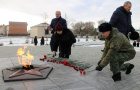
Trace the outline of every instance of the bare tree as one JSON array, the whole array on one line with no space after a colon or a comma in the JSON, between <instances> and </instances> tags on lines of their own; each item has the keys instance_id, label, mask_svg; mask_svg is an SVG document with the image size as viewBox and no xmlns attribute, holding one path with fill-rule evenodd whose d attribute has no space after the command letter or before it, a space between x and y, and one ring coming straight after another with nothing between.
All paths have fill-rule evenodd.
<instances>
[{"instance_id":1,"label":"bare tree","mask_svg":"<svg viewBox=\"0 0 140 90\"><path fill-rule=\"evenodd\" d=\"M65 19L67 23L67 27L69 28L73 28L72 27L76 21L77 20L70 18L65 12Z\"/></svg>"},{"instance_id":2,"label":"bare tree","mask_svg":"<svg viewBox=\"0 0 140 90\"><path fill-rule=\"evenodd\" d=\"M92 31L93 33L95 23L93 22L92 22L88 21L90 22L85 22L84 25L85 30L84 28L84 30L86 34L90 34L91 36Z\"/></svg>"},{"instance_id":3,"label":"bare tree","mask_svg":"<svg viewBox=\"0 0 140 90\"><path fill-rule=\"evenodd\" d=\"M75 23L72 27L75 33L73 34L79 34L82 38L82 33L81 33L84 27L84 23L82 21L80 22Z\"/></svg>"},{"instance_id":4,"label":"bare tree","mask_svg":"<svg viewBox=\"0 0 140 90\"><path fill-rule=\"evenodd\" d=\"M82 38L82 36L87 34L92 35L93 35L94 31L93 33L94 27L94 22L89 22L91 21L83 23L82 21L80 22L78 22L72 25L73 31L74 29L74 34L79 34Z\"/></svg>"},{"instance_id":5,"label":"bare tree","mask_svg":"<svg viewBox=\"0 0 140 90\"><path fill-rule=\"evenodd\" d=\"M103 24L101 23L108 22L104 19L98 21L98 25Z\"/></svg>"}]
</instances>

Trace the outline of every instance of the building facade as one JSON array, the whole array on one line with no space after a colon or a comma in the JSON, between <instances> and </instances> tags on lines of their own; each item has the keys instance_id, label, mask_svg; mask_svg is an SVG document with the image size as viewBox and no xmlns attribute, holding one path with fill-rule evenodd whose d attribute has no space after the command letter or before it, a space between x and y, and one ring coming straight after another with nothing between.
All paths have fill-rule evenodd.
<instances>
[{"instance_id":1,"label":"building facade","mask_svg":"<svg viewBox=\"0 0 140 90\"><path fill-rule=\"evenodd\" d=\"M40 23L40 24L30 27L30 37L34 38L36 36L40 38L43 36L46 37L50 37L51 35L50 30L47 35L46 33L45 35L45 31L49 25L50 24L44 23Z\"/></svg>"},{"instance_id":2,"label":"building facade","mask_svg":"<svg viewBox=\"0 0 140 90\"><path fill-rule=\"evenodd\" d=\"M21 35L21 36L25 35L26 37L27 33L27 24L28 26L27 22L9 22L9 30L8 35L13 36L19 35L17 36Z\"/></svg>"},{"instance_id":3,"label":"building facade","mask_svg":"<svg viewBox=\"0 0 140 90\"><path fill-rule=\"evenodd\" d=\"M0 26L0 35L6 35L4 36L8 35L9 27L9 25L3 25L5 24L1 25Z\"/></svg>"},{"instance_id":4,"label":"building facade","mask_svg":"<svg viewBox=\"0 0 140 90\"><path fill-rule=\"evenodd\" d=\"M5 35L6 37L6 35L13 36L26 36L27 34L27 22L9 22L9 25L3 25L5 24L1 25L0 26L0 33L1 35Z\"/></svg>"}]
</instances>

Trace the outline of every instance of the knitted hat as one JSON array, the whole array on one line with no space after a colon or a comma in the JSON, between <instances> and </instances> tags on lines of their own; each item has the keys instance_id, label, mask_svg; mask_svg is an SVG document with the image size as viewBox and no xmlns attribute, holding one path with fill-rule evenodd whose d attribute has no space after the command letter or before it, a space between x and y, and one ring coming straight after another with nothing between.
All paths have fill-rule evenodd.
<instances>
[{"instance_id":1,"label":"knitted hat","mask_svg":"<svg viewBox=\"0 0 140 90\"><path fill-rule=\"evenodd\" d=\"M102 24L98 26L100 32L112 31L112 25L108 23L102 23Z\"/></svg>"},{"instance_id":2,"label":"knitted hat","mask_svg":"<svg viewBox=\"0 0 140 90\"><path fill-rule=\"evenodd\" d=\"M137 32L131 32L130 37L128 37L132 40L136 40L139 39L139 33Z\"/></svg>"},{"instance_id":3,"label":"knitted hat","mask_svg":"<svg viewBox=\"0 0 140 90\"><path fill-rule=\"evenodd\" d=\"M55 31L62 31L63 30L63 26L59 23L57 23L57 25L55 27Z\"/></svg>"}]
</instances>

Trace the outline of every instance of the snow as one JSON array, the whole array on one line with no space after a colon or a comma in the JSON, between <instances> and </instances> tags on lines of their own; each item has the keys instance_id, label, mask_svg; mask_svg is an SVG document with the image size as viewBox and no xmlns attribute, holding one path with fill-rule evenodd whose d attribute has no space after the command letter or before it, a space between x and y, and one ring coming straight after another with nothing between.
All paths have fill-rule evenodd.
<instances>
[{"instance_id":1,"label":"snow","mask_svg":"<svg viewBox=\"0 0 140 90\"><path fill-rule=\"evenodd\" d=\"M81 46L90 47L94 47L103 46L105 41L103 41L96 39L98 40L88 39L88 40L87 42L85 38L80 38L80 39L79 43L77 38L76 40L78 41L73 45L77 46Z\"/></svg>"},{"instance_id":2,"label":"snow","mask_svg":"<svg viewBox=\"0 0 140 90\"><path fill-rule=\"evenodd\" d=\"M15 36L11 36L7 37L0 37L0 43L3 43L3 46L28 46L35 45L31 43L33 39L34 38L30 38L23 36L18 37L20 36L13 37ZM45 44L49 44L50 42L50 38L48 38L48 42L45 38ZM38 38L38 47L40 44L39 45L41 38ZM29 43L25 43L26 41L27 39ZM13 44L10 44L10 42L11 40Z\"/></svg>"},{"instance_id":3,"label":"snow","mask_svg":"<svg viewBox=\"0 0 140 90\"><path fill-rule=\"evenodd\" d=\"M0 43L3 43L3 46L23 46L27 45L28 46L35 45L31 43L33 39L34 38L31 38L23 36L19 37L20 36L13 37L15 36L10 36L8 37L0 37ZM75 44L73 45L78 46L88 46L86 47L92 46L90 47L97 46L102 46L104 43L104 41L102 41L98 40L94 41L91 39L90 38L87 42L85 38L80 38L80 42L79 43L77 38L76 40L77 40ZM45 44L50 44L50 38L48 38L48 42L46 38L45 37ZM38 38L38 45L39 47L40 43L41 38ZM25 43L26 41L27 39L29 42L30 43ZM11 40L13 44L10 44L10 42Z\"/></svg>"},{"instance_id":4,"label":"snow","mask_svg":"<svg viewBox=\"0 0 140 90\"><path fill-rule=\"evenodd\" d=\"M31 43L33 39L34 38L30 38L26 36L7 36L9 37L6 36L4 37L0 37L0 44L3 43L3 46L30 46L35 45ZM85 38L82 38L76 38L76 43L73 45L77 46L90 47L103 47L104 46L104 42L106 41L98 40L99 39L94 40L91 38L87 39L89 40L87 42ZM45 44L50 44L50 39L49 37L47 41L47 38L45 38ZM140 47L134 47L137 52L140 52ZM40 46L40 42L41 38L38 38L38 46ZM28 42L30 43L25 43L26 40L30 41ZM130 43L133 44L133 42L131 39ZM10 42L11 40L13 44L10 44ZM78 39L80 40L78 43Z\"/></svg>"}]
</instances>

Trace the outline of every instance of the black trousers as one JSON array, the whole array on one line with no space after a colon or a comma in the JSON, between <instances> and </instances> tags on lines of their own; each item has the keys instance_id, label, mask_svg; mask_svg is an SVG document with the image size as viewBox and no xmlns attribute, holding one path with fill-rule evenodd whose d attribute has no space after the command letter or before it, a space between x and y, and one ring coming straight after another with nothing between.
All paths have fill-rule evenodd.
<instances>
[{"instance_id":1,"label":"black trousers","mask_svg":"<svg viewBox=\"0 0 140 90\"><path fill-rule=\"evenodd\" d=\"M59 57L65 58L69 58L69 57L71 54L71 48L72 44L62 43L60 43L59 46L60 49L59 50L60 54L59 52Z\"/></svg>"},{"instance_id":2,"label":"black trousers","mask_svg":"<svg viewBox=\"0 0 140 90\"><path fill-rule=\"evenodd\" d=\"M54 39L55 38L54 34L52 34L50 42L50 47L52 52L53 51L53 47Z\"/></svg>"}]
</instances>

